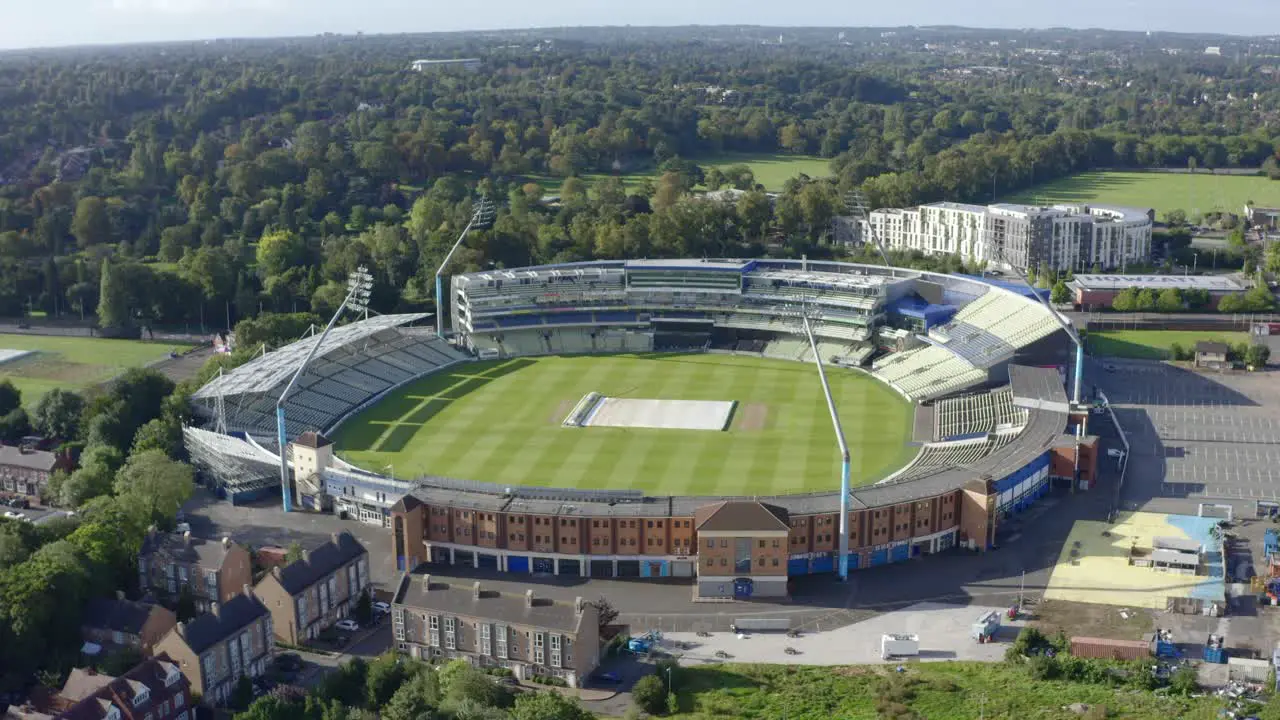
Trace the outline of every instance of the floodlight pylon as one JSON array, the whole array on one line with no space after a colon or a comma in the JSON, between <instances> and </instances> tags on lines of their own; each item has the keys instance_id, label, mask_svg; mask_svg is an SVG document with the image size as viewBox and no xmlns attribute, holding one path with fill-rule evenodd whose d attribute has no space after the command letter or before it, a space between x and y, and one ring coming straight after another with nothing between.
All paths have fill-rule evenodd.
<instances>
[{"instance_id":1,"label":"floodlight pylon","mask_svg":"<svg viewBox=\"0 0 1280 720\"><path fill-rule=\"evenodd\" d=\"M473 229L486 229L492 225L496 218L496 207L486 196L482 195L479 200L468 223L435 272L435 288L437 335L443 337L444 306L443 301L443 273L455 253Z\"/></svg>"},{"instance_id":2,"label":"floodlight pylon","mask_svg":"<svg viewBox=\"0 0 1280 720\"><path fill-rule=\"evenodd\" d=\"M373 279L367 268L362 266L349 275L347 295L292 376L276 402L277 434L279 450L282 503L284 512L292 511L292 489L290 479L288 459L285 405L288 395L323 343L345 310L350 308L367 313Z\"/></svg>"}]
</instances>

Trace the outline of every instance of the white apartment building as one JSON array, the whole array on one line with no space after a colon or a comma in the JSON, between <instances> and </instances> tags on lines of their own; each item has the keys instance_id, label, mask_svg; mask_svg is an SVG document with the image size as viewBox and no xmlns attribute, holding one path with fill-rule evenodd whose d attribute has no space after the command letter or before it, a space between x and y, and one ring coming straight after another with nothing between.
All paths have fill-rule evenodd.
<instances>
[{"instance_id":1,"label":"white apartment building","mask_svg":"<svg viewBox=\"0 0 1280 720\"><path fill-rule=\"evenodd\" d=\"M917 250L927 254L946 253L959 255L967 261L987 262L989 266L1021 269L1036 267L1060 270L1086 271L1096 265L1104 269L1123 269L1129 264L1149 261L1151 246L1151 210L1095 205L1061 205L1050 207L1004 204L987 206L942 202L905 209L880 209L869 214L868 226L885 247L900 250Z\"/></svg>"}]
</instances>

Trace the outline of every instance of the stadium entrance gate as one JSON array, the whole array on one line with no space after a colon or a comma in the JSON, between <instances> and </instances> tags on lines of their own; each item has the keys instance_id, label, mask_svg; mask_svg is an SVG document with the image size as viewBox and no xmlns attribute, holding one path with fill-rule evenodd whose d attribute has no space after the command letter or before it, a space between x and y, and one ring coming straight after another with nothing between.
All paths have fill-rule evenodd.
<instances>
[{"instance_id":1,"label":"stadium entrance gate","mask_svg":"<svg viewBox=\"0 0 1280 720\"><path fill-rule=\"evenodd\" d=\"M610 578L614 576L614 561L610 560L590 560L590 576L594 578Z\"/></svg>"},{"instance_id":2,"label":"stadium entrance gate","mask_svg":"<svg viewBox=\"0 0 1280 720\"><path fill-rule=\"evenodd\" d=\"M477 553L476 557L477 563L477 568L488 570L498 570L499 566L498 560L498 556L489 554Z\"/></svg>"},{"instance_id":3,"label":"stadium entrance gate","mask_svg":"<svg viewBox=\"0 0 1280 720\"><path fill-rule=\"evenodd\" d=\"M617 563L617 577L640 577L640 561L636 560L619 560Z\"/></svg>"},{"instance_id":4,"label":"stadium entrance gate","mask_svg":"<svg viewBox=\"0 0 1280 720\"><path fill-rule=\"evenodd\" d=\"M576 559L563 559L559 561L558 575L581 576L581 562Z\"/></svg>"}]
</instances>

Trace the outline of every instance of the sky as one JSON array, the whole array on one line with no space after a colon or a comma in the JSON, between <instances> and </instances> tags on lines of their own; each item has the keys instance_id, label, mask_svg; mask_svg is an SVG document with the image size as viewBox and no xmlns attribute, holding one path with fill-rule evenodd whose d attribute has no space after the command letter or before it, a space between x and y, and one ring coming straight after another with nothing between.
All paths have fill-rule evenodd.
<instances>
[{"instance_id":1,"label":"sky","mask_svg":"<svg viewBox=\"0 0 1280 720\"><path fill-rule=\"evenodd\" d=\"M1060 27L1253 34L1280 33L1280 13L1275 12L1278 0L965 0L733 0L484 0L474 3L439 0L0 0L0 49L237 37L292 36L330 32L401 33L561 26L731 24L850 27L946 24L996 28Z\"/></svg>"}]
</instances>

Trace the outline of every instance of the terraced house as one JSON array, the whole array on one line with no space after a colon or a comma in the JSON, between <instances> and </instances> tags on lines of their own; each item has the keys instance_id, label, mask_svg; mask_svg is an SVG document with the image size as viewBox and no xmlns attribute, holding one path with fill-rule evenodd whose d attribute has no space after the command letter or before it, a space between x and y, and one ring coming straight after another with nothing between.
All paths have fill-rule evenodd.
<instances>
[{"instance_id":1,"label":"terraced house","mask_svg":"<svg viewBox=\"0 0 1280 720\"><path fill-rule=\"evenodd\" d=\"M241 677L257 677L265 673L273 654L275 645L271 614L246 584L235 597L223 603L212 603L210 611L185 623L180 623L157 644L155 650L157 654L164 653L174 661L189 681L193 690L215 705L224 703Z\"/></svg>"},{"instance_id":2,"label":"terraced house","mask_svg":"<svg viewBox=\"0 0 1280 720\"><path fill-rule=\"evenodd\" d=\"M218 541L210 541L193 537L190 532L179 534L158 532L153 528L144 540L138 559L140 586L144 593L149 593L167 604L175 604L184 590L190 593L199 611L207 611L215 603L228 601L240 594L243 587L252 583L252 565L248 550L225 537Z\"/></svg>"},{"instance_id":3,"label":"terraced house","mask_svg":"<svg viewBox=\"0 0 1280 720\"><path fill-rule=\"evenodd\" d=\"M254 592L271 612L277 636L283 641L293 645L315 638L339 620L353 613L361 597L367 595L370 588L368 552L349 532L332 534L330 541L314 549L304 552L303 558L283 567L276 567L256 585Z\"/></svg>"},{"instance_id":4,"label":"terraced house","mask_svg":"<svg viewBox=\"0 0 1280 720\"><path fill-rule=\"evenodd\" d=\"M415 573L402 576L392 604L393 630L398 649L417 658L465 659L476 666L509 668L520 679L552 675L577 688L599 663L599 615L597 607L579 597L559 599L536 597L530 588L518 593L519 584L493 580L484 588L480 582L457 577Z\"/></svg>"}]
</instances>

